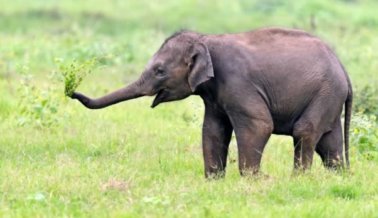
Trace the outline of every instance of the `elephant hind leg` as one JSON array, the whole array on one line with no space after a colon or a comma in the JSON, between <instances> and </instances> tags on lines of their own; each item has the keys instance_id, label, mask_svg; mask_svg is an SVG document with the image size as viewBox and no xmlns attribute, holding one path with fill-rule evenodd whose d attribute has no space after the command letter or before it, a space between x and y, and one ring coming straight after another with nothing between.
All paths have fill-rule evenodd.
<instances>
[{"instance_id":1,"label":"elephant hind leg","mask_svg":"<svg viewBox=\"0 0 378 218\"><path fill-rule=\"evenodd\" d=\"M335 125L335 126L331 131L324 134L323 135L319 141L316 147L316 151L320 156L322 160L324 166L330 169L338 169L342 168L344 164L343 161L343 147L342 130L341 123L340 119L338 119Z\"/></svg>"},{"instance_id":2,"label":"elephant hind leg","mask_svg":"<svg viewBox=\"0 0 378 218\"><path fill-rule=\"evenodd\" d=\"M334 125L336 118L339 117L340 110L339 109L343 107L341 102L339 106L336 103L332 104L332 99L322 96L313 101L307 108L299 119L295 122L293 129L293 135L295 148L294 169L300 169L305 170L311 167L313 159L313 155L318 143L322 137L325 133L330 131ZM322 143L330 144L326 142L335 140L333 139L329 139L325 138L327 139Z\"/></svg>"}]
</instances>

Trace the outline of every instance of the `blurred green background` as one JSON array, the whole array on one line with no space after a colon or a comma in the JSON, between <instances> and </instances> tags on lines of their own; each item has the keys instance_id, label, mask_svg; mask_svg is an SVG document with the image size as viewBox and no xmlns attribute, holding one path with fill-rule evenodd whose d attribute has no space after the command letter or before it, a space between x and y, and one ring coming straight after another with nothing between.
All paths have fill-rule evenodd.
<instances>
[{"instance_id":1,"label":"blurred green background","mask_svg":"<svg viewBox=\"0 0 378 218\"><path fill-rule=\"evenodd\" d=\"M49 71L53 65L54 58L88 58L88 56L104 56L104 64L123 68L128 72L127 64L138 65L138 71L159 45L165 37L177 30L185 28L205 33L224 33L245 31L260 27L271 26L293 27L309 31L317 35L332 45L346 66L355 84L361 84L375 76L374 82L377 82L376 74L377 64L377 38L378 16L376 15L377 5L376 1L355 1L351 0L339 1L318 0L314 1L280 1L276 0L258 1L254 0L222 1L188 1L103 1L99 0L71 1L34 0L26 3L23 1L1 2L0 26L1 36L2 71L15 71L18 64L27 62L33 70L44 71ZM106 55L115 55L116 61L110 58L106 59Z\"/></svg>"},{"instance_id":2,"label":"blurred green background","mask_svg":"<svg viewBox=\"0 0 378 218\"><path fill-rule=\"evenodd\" d=\"M378 132L377 127L378 97L378 2L374 0L290 0L286 1L272 0L207 0L126 1L122 0L56 0L10 1L0 0L0 217L76 217L80 216L153 217L242 217L246 216L275 217L377 217L378 183ZM166 37L179 29L188 29L204 33L223 33L240 32L267 26L275 26L304 29L320 37L334 49L349 73L355 92L355 107L351 132L351 147L352 173L346 175L325 171L317 157L312 171L308 175L291 177L293 150L290 138L274 136L269 142L264 157L262 169L269 176L255 180L239 178L237 168L236 141L231 142L228 174L225 180L208 182L203 179L200 139L203 108L201 100L194 96L184 101L161 105L156 109L150 110L151 98L140 99L98 111L89 111L79 104L64 97L64 86L58 62L69 65L74 61L82 63L95 57L99 62L78 89L91 96L98 96L122 86L138 77L144 66Z\"/></svg>"}]
</instances>

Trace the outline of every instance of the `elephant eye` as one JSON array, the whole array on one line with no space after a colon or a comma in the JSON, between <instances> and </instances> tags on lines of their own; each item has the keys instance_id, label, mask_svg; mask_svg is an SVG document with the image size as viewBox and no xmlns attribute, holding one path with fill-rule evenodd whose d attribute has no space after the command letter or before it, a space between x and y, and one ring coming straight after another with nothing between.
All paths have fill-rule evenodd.
<instances>
[{"instance_id":1,"label":"elephant eye","mask_svg":"<svg viewBox=\"0 0 378 218\"><path fill-rule=\"evenodd\" d=\"M157 68L155 71L155 73L156 75L162 77L163 75L164 77L166 73L165 72L162 68Z\"/></svg>"}]
</instances>

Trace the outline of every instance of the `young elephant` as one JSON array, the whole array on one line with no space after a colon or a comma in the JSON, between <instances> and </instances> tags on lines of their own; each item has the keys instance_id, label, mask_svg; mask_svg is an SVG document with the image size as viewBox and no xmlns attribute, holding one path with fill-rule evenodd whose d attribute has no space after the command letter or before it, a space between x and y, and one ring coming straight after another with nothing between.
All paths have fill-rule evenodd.
<instances>
[{"instance_id":1,"label":"young elephant","mask_svg":"<svg viewBox=\"0 0 378 218\"><path fill-rule=\"evenodd\" d=\"M198 95L203 99L205 106L205 114L203 126L203 152L206 177L220 176L224 175L229 144L233 130L235 132L238 148L240 174L258 173L264 148L271 134L291 135L294 140L294 169L308 169L312 163L314 150L320 155L325 166L329 168L344 167L341 113L345 102L345 121L344 134L346 163L349 167L348 149L349 127L352 102L352 87L346 71L336 56L328 46L319 39L303 31L277 28L266 28L258 30L236 34L207 35L189 31L183 31L176 33L167 39L146 66L145 70L138 80L128 86L95 100L76 92L72 97L91 109L99 109L123 101L139 97L156 95L152 108L163 102L180 100L192 95Z\"/></svg>"}]
</instances>

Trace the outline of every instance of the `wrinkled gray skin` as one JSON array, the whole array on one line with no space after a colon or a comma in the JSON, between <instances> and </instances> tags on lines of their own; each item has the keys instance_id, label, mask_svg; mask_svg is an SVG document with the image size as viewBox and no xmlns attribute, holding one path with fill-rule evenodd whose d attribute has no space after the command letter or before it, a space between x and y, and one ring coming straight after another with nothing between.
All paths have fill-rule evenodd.
<instances>
[{"instance_id":1,"label":"wrinkled gray skin","mask_svg":"<svg viewBox=\"0 0 378 218\"><path fill-rule=\"evenodd\" d=\"M147 65L140 78L128 86L97 99L92 99L76 92L72 97L91 109L100 109L127 100L143 96L156 96L151 107L154 107L161 103L183 99L191 95L198 95L203 99L205 106L205 114L203 126L203 152L206 177L223 176L226 168L228 148L233 130L237 138L240 172L242 174L259 172L262 153L271 134L291 135L294 143L294 168L305 170L311 166L315 150L320 155L325 166L329 168L344 167L343 154L343 139L341 117L343 107L345 103L345 156L348 167L348 137L352 100L352 89L348 76L339 60L330 48L319 39L303 31L277 28L267 28L238 34L208 35L187 31L177 33L168 38Z\"/></svg>"}]
</instances>

